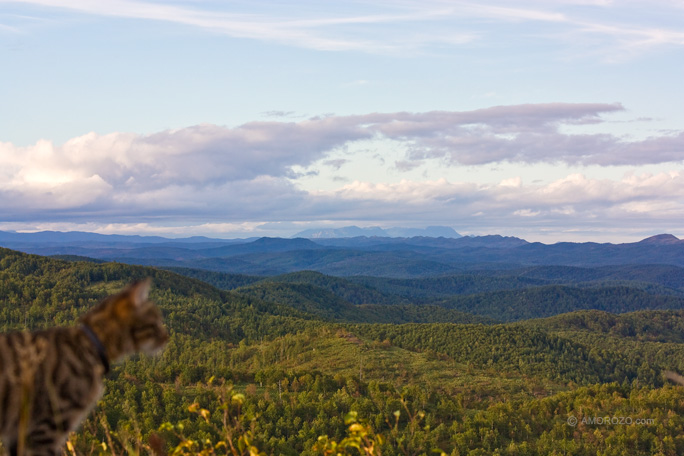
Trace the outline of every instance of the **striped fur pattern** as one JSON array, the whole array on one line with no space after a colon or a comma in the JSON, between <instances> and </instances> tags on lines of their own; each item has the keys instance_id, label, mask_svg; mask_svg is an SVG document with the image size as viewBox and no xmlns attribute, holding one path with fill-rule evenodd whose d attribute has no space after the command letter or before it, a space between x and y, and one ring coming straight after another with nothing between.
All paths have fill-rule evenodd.
<instances>
[{"instance_id":1,"label":"striped fur pattern","mask_svg":"<svg viewBox=\"0 0 684 456\"><path fill-rule=\"evenodd\" d=\"M150 280L132 284L118 294L108 297L80 319L81 326L56 328L33 332L17 332L0 335L0 438L10 455L59 455L69 433L74 431L96 404L103 392L103 380L109 368L109 364L137 352L152 354L162 348L169 338L163 325L160 311L148 298Z\"/></svg>"}]
</instances>

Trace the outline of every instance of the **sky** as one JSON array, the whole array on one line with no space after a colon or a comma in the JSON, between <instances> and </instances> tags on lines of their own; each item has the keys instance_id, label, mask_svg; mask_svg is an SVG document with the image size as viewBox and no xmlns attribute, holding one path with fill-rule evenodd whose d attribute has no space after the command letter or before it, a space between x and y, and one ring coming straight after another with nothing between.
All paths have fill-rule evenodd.
<instances>
[{"instance_id":1,"label":"sky","mask_svg":"<svg viewBox=\"0 0 684 456\"><path fill-rule=\"evenodd\" d=\"M684 238L684 17L684 2L677 0L393 0L333 1L220 0L0 0L0 230L31 231L52 230L182 237L200 235L221 238L291 235L308 228L449 226L464 235L500 234L548 243L563 241L630 242L663 232Z\"/></svg>"}]
</instances>

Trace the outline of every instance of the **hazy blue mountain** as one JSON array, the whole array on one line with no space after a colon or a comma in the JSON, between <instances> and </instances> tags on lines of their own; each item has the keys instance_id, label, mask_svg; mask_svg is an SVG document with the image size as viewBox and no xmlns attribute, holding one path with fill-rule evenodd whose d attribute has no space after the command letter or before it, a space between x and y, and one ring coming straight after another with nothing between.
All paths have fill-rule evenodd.
<instances>
[{"instance_id":1,"label":"hazy blue mountain","mask_svg":"<svg viewBox=\"0 0 684 456\"><path fill-rule=\"evenodd\" d=\"M66 232L46 231L31 233L20 233L8 231L0 231L0 243L7 244L17 243L26 244L74 244L91 243L114 244L147 244L170 243L191 243L220 242L231 243L242 240L228 240L216 239L200 236L173 239L157 236L123 235L109 235L87 232Z\"/></svg>"},{"instance_id":2,"label":"hazy blue mountain","mask_svg":"<svg viewBox=\"0 0 684 456\"><path fill-rule=\"evenodd\" d=\"M361 248L373 250L382 250L403 249L414 250L418 247L432 248L436 251L442 251L446 249L464 249L482 247L491 249L496 248L508 249L528 244L525 240L515 237L495 235L453 238L439 237L418 236L407 238L383 237L369 237L365 236L349 238L325 238L313 240L320 245L349 248Z\"/></svg>"},{"instance_id":3,"label":"hazy blue mountain","mask_svg":"<svg viewBox=\"0 0 684 456\"><path fill-rule=\"evenodd\" d=\"M635 243L614 244L606 243L573 243L563 242L550 245L535 243L525 245L516 250L515 254L521 264L534 264L582 266L592 266L642 264L666 264L684 266L684 242L671 235L657 235Z\"/></svg>"},{"instance_id":4,"label":"hazy blue mountain","mask_svg":"<svg viewBox=\"0 0 684 456\"><path fill-rule=\"evenodd\" d=\"M273 253L297 251L317 250L326 248L308 239L300 238L290 239L263 237L251 242L224 246L200 250L198 252L209 258L227 257L245 254L260 253Z\"/></svg>"},{"instance_id":5,"label":"hazy blue mountain","mask_svg":"<svg viewBox=\"0 0 684 456\"><path fill-rule=\"evenodd\" d=\"M346 226L348 227L336 228L327 228L307 229L296 234L292 237L299 238L319 239L334 238L349 238L365 236L372 237L388 237L386 231L379 227L373 227L361 228L357 226Z\"/></svg>"},{"instance_id":6,"label":"hazy blue mountain","mask_svg":"<svg viewBox=\"0 0 684 456\"><path fill-rule=\"evenodd\" d=\"M259 275L283 274L305 270L311 270L335 276L368 275L390 277L420 277L453 273L458 268L427 259L419 253L400 251L379 252L348 249L310 249L278 252L259 252L222 258L214 258L196 261L186 264L187 267L204 268L226 272ZM222 269L215 269L218 265Z\"/></svg>"},{"instance_id":7,"label":"hazy blue mountain","mask_svg":"<svg viewBox=\"0 0 684 456\"><path fill-rule=\"evenodd\" d=\"M419 236L411 237L364 236L347 238L307 239L260 238L256 239L226 240L203 238L170 239L138 236L108 236L89 233L59 233L49 232L28 234L0 232L0 246L41 255L73 255L135 264L206 269L237 274L274 275L307 270L338 276L364 275L401 278L454 275L465 271L512 270L542 266L589 268L616 266L666 265L670 267L684 267L684 242L671 235L657 235L636 243L611 244L565 242L554 244L530 243L520 238L495 235L456 238ZM644 281L679 290L680 277L672 268L648 272L660 276L657 280L640 278L643 273L638 267L632 271L625 269L620 274L589 272L595 281ZM560 282L566 282L568 275L584 275L581 270L562 270ZM554 275L554 271L549 270L541 273ZM537 277L553 281L553 277ZM529 278L536 278L531 269Z\"/></svg>"},{"instance_id":8,"label":"hazy blue mountain","mask_svg":"<svg viewBox=\"0 0 684 456\"><path fill-rule=\"evenodd\" d=\"M369 237L387 237L408 238L412 237L459 238L462 236L450 227L442 226L431 226L424 228L408 228L396 227L383 229L379 227L371 227L361 228L357 226L348 226L340 228L331 228L309 229L296 234L294 237L298 237L314 239L325 239L348 238L360 237L364 236Z\"/></svg>"},{"instance_id":9,"label":"hazy blue mountain","mask_svg":"<svg viewBox=\"0 0 684 456\"><path fill-rule=\"evenodd\" d=\"M652 236L641 241L637 244L660 245L684 245L684 240L679 239L673 235L669 234L662 234L658 235Z\"/></svg>"},{"instance_id":10,"label":"hazy blue mountain","mask_svg":"<svg viewBox=\"0 0 684 456\"><path fill-rule=\"evenodd\" d=\"M403 228L399 227L384 229L390 237L404 237L409 238L413 237L456 238L461 238L462 236L450 227L442 226L429 226L425 228Z\"/></svg>"}]
</instances>

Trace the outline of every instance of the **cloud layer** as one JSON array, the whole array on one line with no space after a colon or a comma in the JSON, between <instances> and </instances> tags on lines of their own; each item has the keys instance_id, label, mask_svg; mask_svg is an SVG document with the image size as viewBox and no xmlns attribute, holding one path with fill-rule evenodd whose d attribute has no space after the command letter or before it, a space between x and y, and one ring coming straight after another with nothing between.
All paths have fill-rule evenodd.
<instances>
[{"instance_id":1,"label":"cloud layer","mask_svg":"<svg viewBox=\"0 0 684 456\"><path fill-rule=\"evenodd\" d=\"M412 169L411 164L435 158L444 166L485 165L498 163L588 165L638 165L681 162L684 155L684 133L679 133L631 141L608 134L569 134L563 128L602 124L603 116L625 110L618 104L555 104L500 106L468 112L382 113L351 116L325 116L297 122L252 122L234 128L203 125L145 135L127 133L87 134L57 146L45 140L27 148L0 142L0 208L6 221L59 221L116 223L227 223L323 220L395 221L412 220L449 224L466 218L504 226L510 223L589 224L600 218L609 224L627 219L668 221L684 215L684 174L677 170L668 173L629 175L619 181L590 179L579 172L545 185L528 185L515 175L496 185L473 182L450 182L444 179L392 183L356 181L332 191L305 191L298 187L295 168L322 166L361 166L353 157L330 159L331 152L360 141L390 140L404 144L408 152L398 169Z\"/></svg>"}]
</instances>

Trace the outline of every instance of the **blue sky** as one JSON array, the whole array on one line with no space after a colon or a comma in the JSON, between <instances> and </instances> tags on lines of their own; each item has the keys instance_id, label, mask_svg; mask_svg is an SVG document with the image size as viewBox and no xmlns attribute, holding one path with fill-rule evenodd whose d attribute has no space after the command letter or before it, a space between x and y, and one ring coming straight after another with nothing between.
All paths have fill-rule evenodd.
<instances>
[{"instance_id":1,"label":"blue sky","mask_svg":"<svg viewBox=\"0 0 684 456\"><path fill-rule=\"evenodd\" d=\"M630 241L666 231L684 237L684 87L684 5L678 1L541 0L472 2L425 0L342 2L69 0L0 1L0 229L27 231L48 229L183 236L199 234L216 237L287 236L310 227L448 225L463 234L505 234L541 241Z\"/></svg>"}]
</instances>

